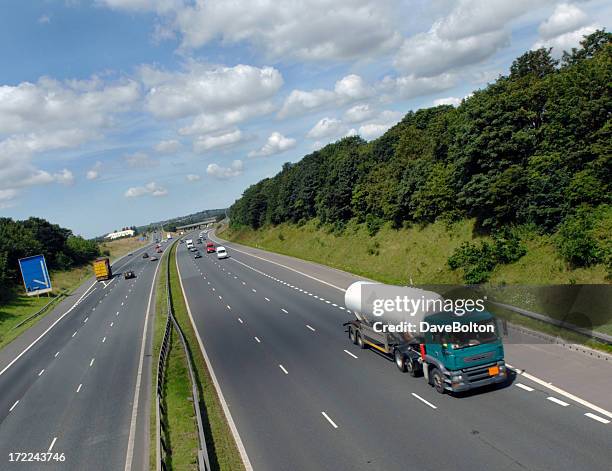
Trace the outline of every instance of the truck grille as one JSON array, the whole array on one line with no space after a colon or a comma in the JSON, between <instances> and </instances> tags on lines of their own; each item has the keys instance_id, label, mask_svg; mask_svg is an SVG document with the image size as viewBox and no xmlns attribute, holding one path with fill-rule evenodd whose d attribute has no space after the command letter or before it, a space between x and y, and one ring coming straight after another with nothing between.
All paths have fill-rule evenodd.
<instances>
[{"instance_id":1,"label":"truck grille","mask_svg":"<svg viewBox=\"0 0 612 471\"><path fill-rule=\"evenodd\" d=\"M462 371L469 381L473 382L489 378L488 368L492 367L497 365L496 361L488 364L463 369Z\"/></svg>"},{"instance_id":2,"label":"truck grille","mask_svg":"<svg viewBox=\"0 0 612 471\"><path fill-rule=\"evenodd\" d=\"M466 357L464 360L465 363L469 363L482 360L485 359L490 358L495 353L492 351L488 351L490 352L487 352L469 357Z\"/></svg>"}]
</instances>

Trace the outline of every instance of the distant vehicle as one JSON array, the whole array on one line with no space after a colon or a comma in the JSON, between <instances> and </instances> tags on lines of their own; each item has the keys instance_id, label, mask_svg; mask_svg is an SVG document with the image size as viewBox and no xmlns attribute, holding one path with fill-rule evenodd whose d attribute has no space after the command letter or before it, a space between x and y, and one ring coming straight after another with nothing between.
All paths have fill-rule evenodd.
<instances>
[{"instance_id":1,"label":"distant vehicle","mask_svg":"<svg viewBox=\"0 0 612 471\"><path fill-rule=\"evenodd\" d=\"M202 257L201 253L198 251L197 253L196 251L194 258L197 259Z\"/></svg>"},{"instance_id":2,"label":"distant vehicle","mask_svg":"<svg viewBox=\"0 0 612 471\"><path fill-rule=\"evenodd\" d=\"M172 235L171 234L167 234L167 240L168 240L172 239Z\"/></svg>"},{"instance_id":3,"label":"distant vehicle","mask_svg":"<svg viewBox=\"0 0 612 471\"><path fill-rule=\"evenodd\" d=\"M131 256L133 255L133 253L129 253L126 255Z\"/></svg>"},{"instance_id":4,"label":"distant vehicle","mask_svg":"<svg viewBox=\"0 0 612 471\"><path fill-rule=\"evenodd\" d=\"M124 279L131 279L136 277L135 273L132 271L125 271L124 274Z\"/></svg>"},{"instance_id":5,"label":"distant vehicle","mask_svg":"<svg viewBox=\"0 0 612 471\"><path fill-rule=\"evenodd\" d=\"M190 249L193 247L193 241L192 239L188 239L186 240L187 248Z\"/></svg>"},{"instance_id":6,"label":"distant vehicle","mask_svg":"<svg viewBox=\"0 0 612 471\"><path fill-rule=\"evenodd\" d=\"M104 280L108 280L112 278L112 271L109 259L105 257L100 257L95 260L93 264L94 272L95 276L98 281Z\"/></svg>"},{"instance_id":7,"label":"distant vehicle","mask_svg":"<svg viewBox=\"0 0 612 471\"><path fill-rule=\"evenodd\" d=\"M159 259L155 256L151 257L150 256L150 261L156 261Z\"/></svg>"},{"instance_id":8,"label":"distant vehicle","mask_svg":"<svg viewBox=\"0 0 612 471\"><path fill-rule=\"evenodd\" d=\"M144 259L149 258L149 255L146 251L144 254L143 252L142 258Z\"/></svg>"},{"instance_id":9,"label":"distant vehicle","mask_svg":"<svg viewBox=\"0 0 612 471\"><path fill-rule=\"evenodd\" d=\"M160 246L159 248L157 248L156 252L158 253L162 253L163 251Z\"/></svg>"},{"instance_id":10,"label":"distant vehicle","mask_svg":"<svg viewBox=\"0 0 612 471\"><path fill-rule=\"evenodd\" d=\"M225 248L226 247L220 246L216 249L217 254L217 258L220 259L228 258L228 254Z\"/></svg>"},{"instance_id":11,"label":"distant vehicle","mask_svg":"<svg viewBox=\"0 0 612 471\"><path fill-rule=\"evenodd\" d=\"M210 243L207 243L206 250L207 253L214 253L216 251L213 243L212 242L208 242Z\"/></svg>"}]
</instances>

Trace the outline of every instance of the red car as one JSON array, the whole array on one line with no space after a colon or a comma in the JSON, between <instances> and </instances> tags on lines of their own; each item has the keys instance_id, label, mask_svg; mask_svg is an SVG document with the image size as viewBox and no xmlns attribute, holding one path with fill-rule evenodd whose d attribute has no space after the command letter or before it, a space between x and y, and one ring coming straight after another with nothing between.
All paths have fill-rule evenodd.
<instances>
[{"instance_id":1,"label":"red car","mask_svg":"<svg viewBox=\"0 0 612 471\"><path fill-rule=\"evenodd\" d=\"M209 253L213 253L216 251L213 243L209 241L206 245L206 252Z\"/></svg>"}]
</instances>

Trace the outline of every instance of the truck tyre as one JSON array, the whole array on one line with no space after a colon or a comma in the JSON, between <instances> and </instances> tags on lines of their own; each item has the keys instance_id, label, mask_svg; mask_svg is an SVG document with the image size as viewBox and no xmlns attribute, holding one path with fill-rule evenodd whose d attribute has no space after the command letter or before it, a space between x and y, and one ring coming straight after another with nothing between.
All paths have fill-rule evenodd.
<instances>
[{"instance_id":1,"label":"truck tyre","mask_svg":"<svg viewBox=\"0 0 612 471\"><path fill-rule=\"evenodd\" d=\"M399 371L403 373L407 371L406 364L406 359L404 355L398 350L396 349L394 353L395 364L399 370Z\"/></svg>"},{"instance_id":2,"label":"truck tyre","mask_svg":"<svg viewBox=\"0 0 612 471\"><path fill-rule=\"evenodd\" d=\"M444 382L444 376L439 369L433 368L430 373L431 382L434 387L438 393L443 394L445 393Z\"/></svg>"},{"instance_id":3,"label":"truck tyre","mask_svg":"<svg viewBox=\"0 0 612 471\"><path fill-rule=\"evenodd\" d=\"M410 375L410 376L414 377L418 376L419 372L419 369L417 363L413 358L409 357L408 357L405 362L405 366L406 370Z\"/></svg>"},{"instance_id":4,"label":"truck tyre","mask_svg":"<svg viewBox=\"0 0 612 471\"><path fill-rule=\"evenodd\" d=\"M366 349L367 347L360 333L358 331L356 334L357 341L357 345L358 345L360 349Z\"/></svg>"},{"instance_id":5,"label":"truck tyre","mask_svg":"<svg viewBox=\"0 0 612 471\"><path fill-rule=\"evenodd\" d=\"M357 339L356 332L352 326L349 326L348 331L350 340L351 340L353 344L357 344Z\"/></svg>"}]
</instances>

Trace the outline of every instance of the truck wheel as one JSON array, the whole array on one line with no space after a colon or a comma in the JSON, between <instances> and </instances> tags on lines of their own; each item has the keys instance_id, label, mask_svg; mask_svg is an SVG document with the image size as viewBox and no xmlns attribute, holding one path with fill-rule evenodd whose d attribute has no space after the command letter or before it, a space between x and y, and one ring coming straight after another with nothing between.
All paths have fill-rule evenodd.
<instances>
[{"instance_id":1,"label":"truck wheel","mask_svg":"<svg viewBox=\"0 0 612 471\"><path fill-rule=\"evenodd\" d=\"M357 340L357 345L358 345L360 349L365 349L367 346L364 341L360 333L358 333L356 334Z\"/></svg>"},{"instance_id":2,"label":"truck wheel","mask_svg":"<svg viewBox=\"0 0 612 471\"><path fill-rule=\"evenodd\" d=\"M440 370L434 367L430 373L430 375L432 384L438 393L443 394L445 393L444 382L444 377Z\"/></svg>"},{"instance_id":3,"label":"truck wheel","mask_svg":"<svg viewBox=\"0 0 612 471\"><path fill-rule=\"evenodd\" d=\"M394 355L395 363L398 369L403 373L407 371L405 357L399 350L395 350Z\"/></svg>"},{"instance_id":4,"label":"truck wheel","mask_svg":"<svg viewBox=\"0 0 612 471\"><path fill-rule=\"evenodd\" d=\"M356 333L353 327L351 326L349 326L348 331L350 340L351 340L353 344L357 344L357 338Z\"/></svg>"},{"instance_id":5,"label":"truck wheel","mask_svg":"<svg viewBox=\"0 0 612 471\"><path fill-rule=\"evenodd\" d=\"M409 357L408 358L405 363L405 366L406 370L410 375L410 376L414 377L418 376L419 372L418 366L417 365L413 358Z\"/></svg>"}]
</instances>

